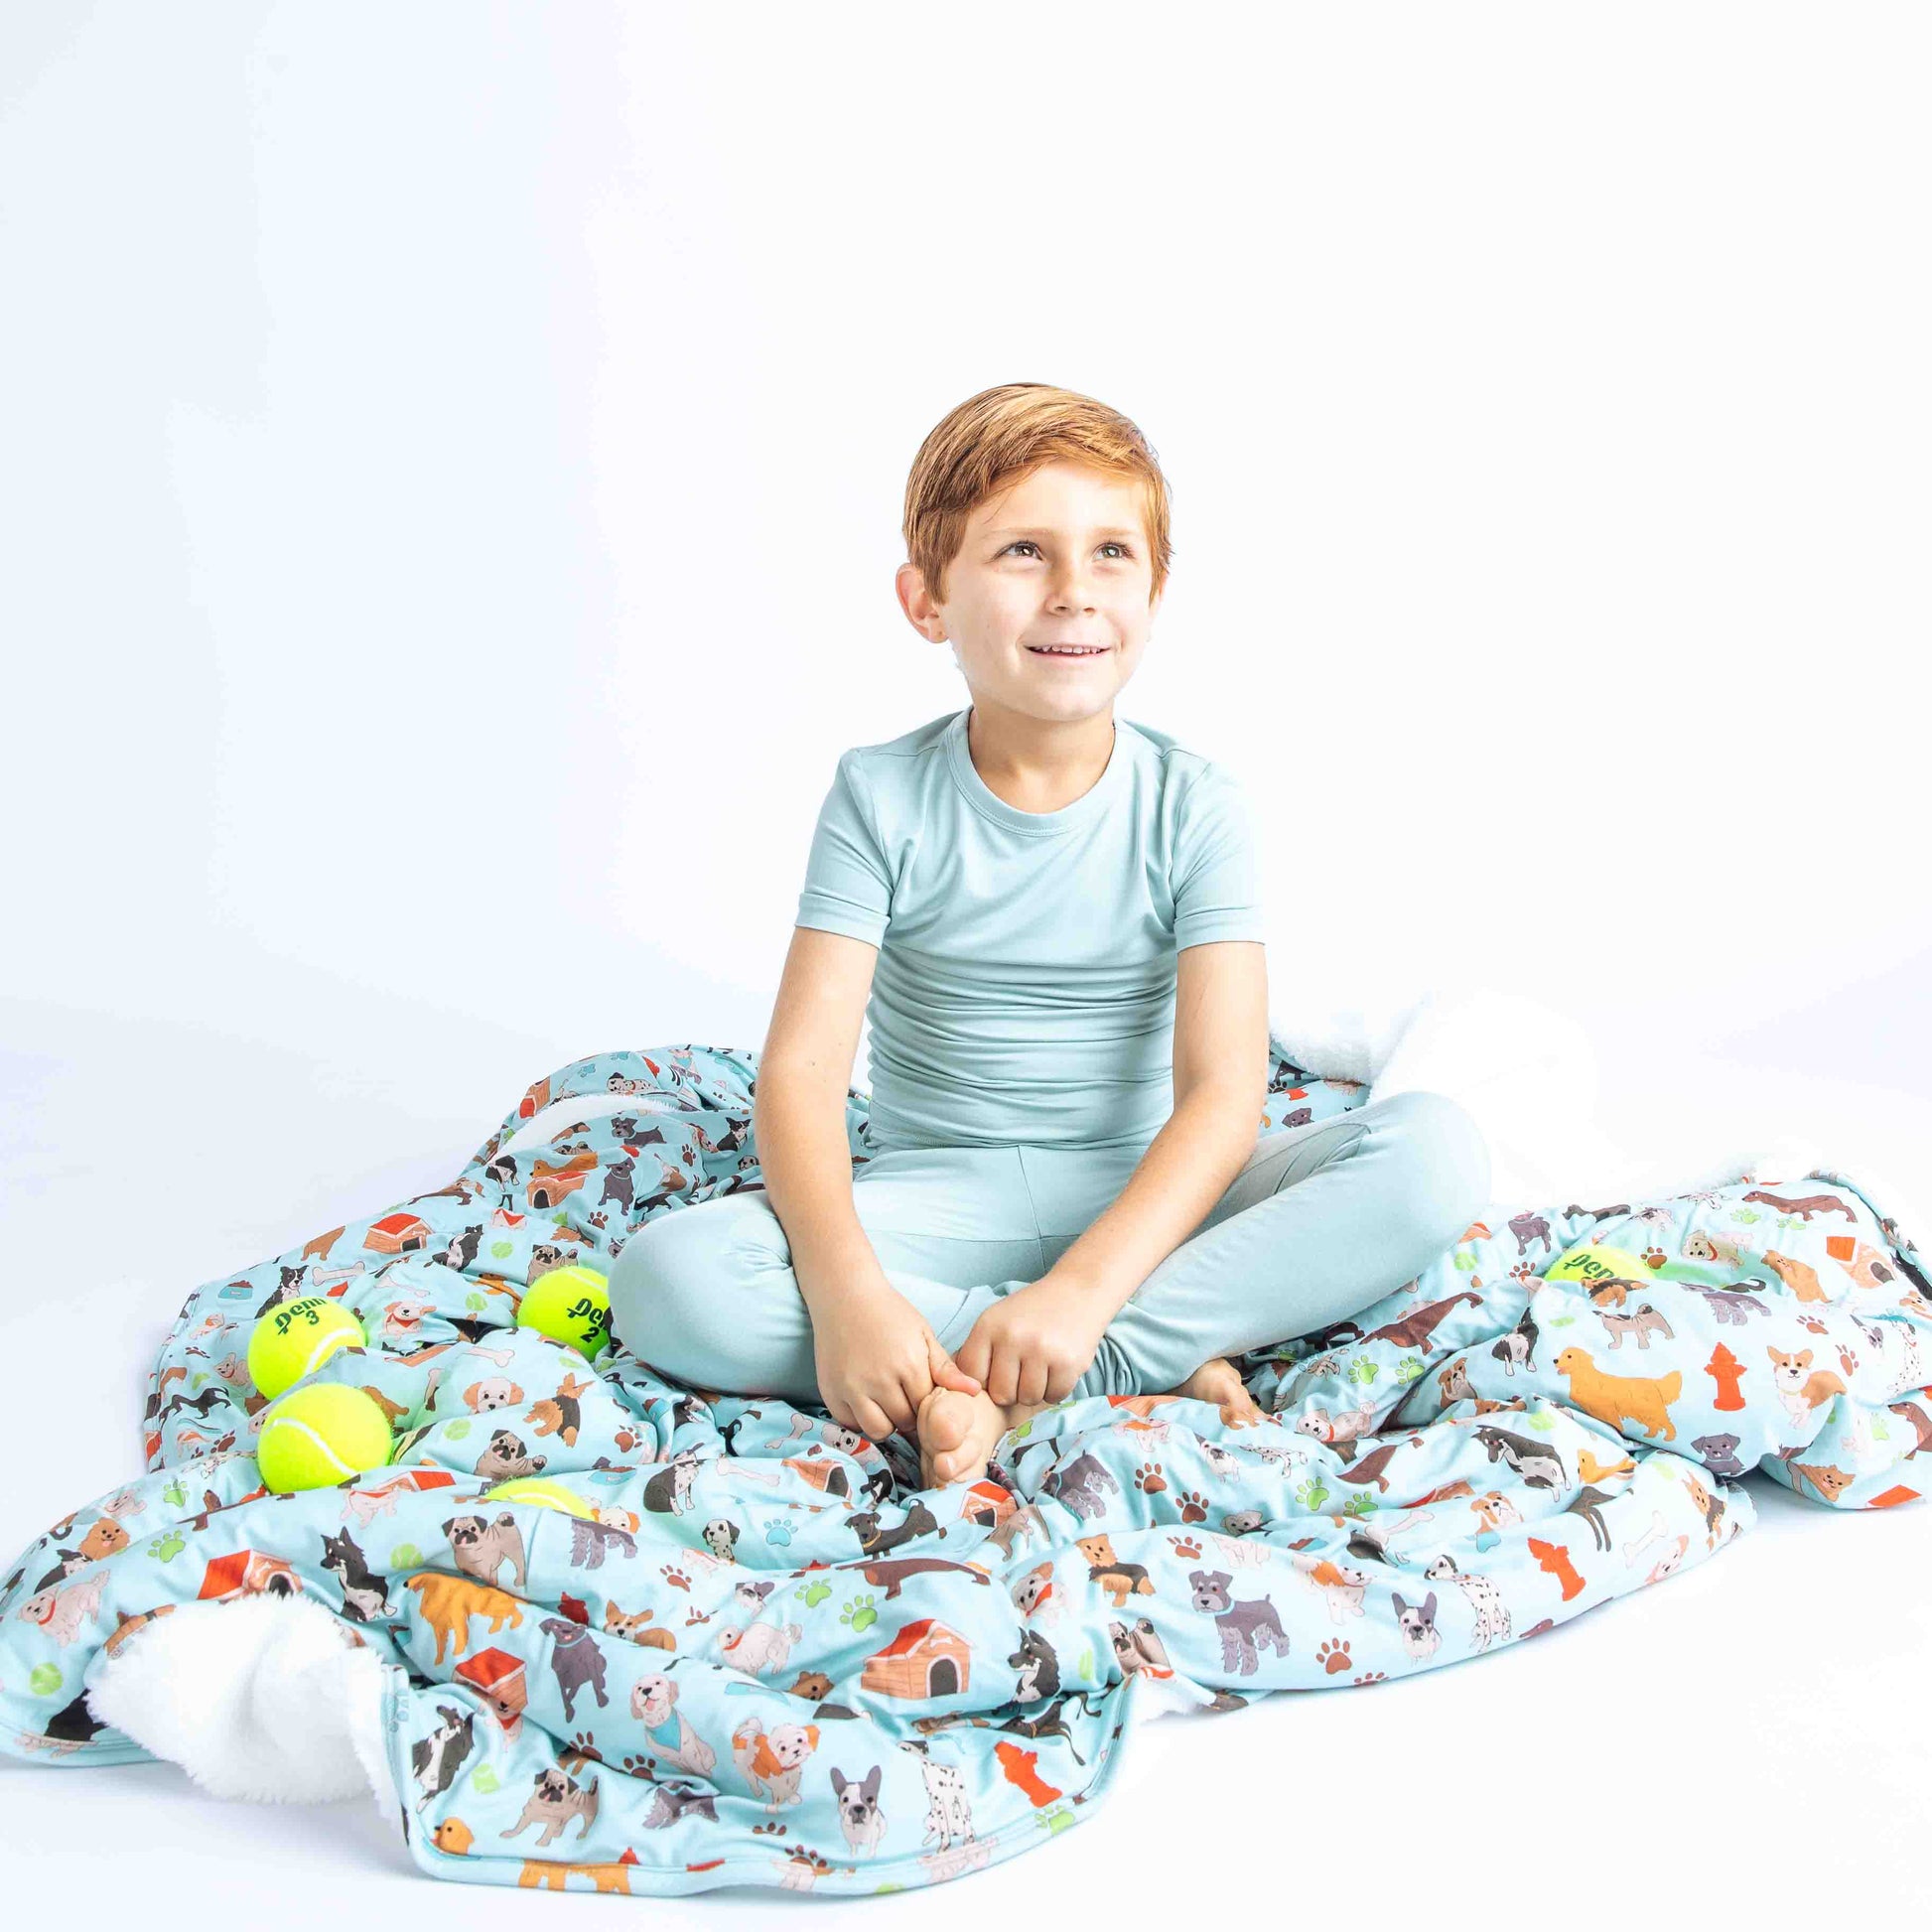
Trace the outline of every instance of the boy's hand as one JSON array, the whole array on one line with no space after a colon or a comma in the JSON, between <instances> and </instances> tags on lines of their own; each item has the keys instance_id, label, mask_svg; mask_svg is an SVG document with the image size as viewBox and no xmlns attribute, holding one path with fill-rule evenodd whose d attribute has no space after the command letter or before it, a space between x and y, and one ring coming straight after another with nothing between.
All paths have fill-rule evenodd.
<instances>
[{"instance_id":1,"label":"boy's hand","mask_svg":"<svg viewBox=\"0 0 1932 1932\"><path fill-rule=\"evenodd\" d=\"M952 1358L960 1370L978 1379L994 1401L1004 1405L1063 1401L1090 1364L1113 1313L1087 1289L1050 1273L1011 1293L983 1311Z\"/></svg>"},{"instance_id":2,"label":"boy's hand","mask_svg":"<svg viewBox=\"0 0 1932 1932\"><path fill-rule=\"evenodd\" d=\"M974 1392L979 1385L956 1368L921 1312L880 1274L879 1280L850 1286L839 1295L811 1303L816 1379L822 1403L835 1420L875 1441L896 1432L913 1442L917 1410L934 1385Z\"/></svg>"}]
</instances>

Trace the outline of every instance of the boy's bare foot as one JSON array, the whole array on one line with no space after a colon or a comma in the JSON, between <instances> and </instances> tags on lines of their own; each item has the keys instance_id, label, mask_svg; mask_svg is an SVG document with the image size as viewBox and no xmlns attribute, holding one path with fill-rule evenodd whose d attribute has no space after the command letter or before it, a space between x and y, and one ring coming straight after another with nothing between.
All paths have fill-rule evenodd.
<instances>
[{"instance_id":1,"label":"boy's bare foot","mask_svg":"<svg viewBox=\"0 0 1932 1932\"><path fill-rule=\"evenodd\" d=\"M1200 1366L1180 1386L1176 1393L1183 1397L1215 1403L1219 1406L1221 1420L1230 1426L1259 1425L1265 1418L1231 1361L1225 1357L1215 1357Z\"/></svg>"},{"instance_id":2,"label":"boy's bare foot","mask_svg":"<svg viewBox=\"0 0 1932 1932\"><path fill-rule=\"evenodd\" d=\"M916 1415L915 1424L922 1486L931 1487L983 1478L991 1451L1005 1433L1051 1405L1044 1402L1001 1405L983 1390L970 1393L935 1385L923 1400Z\"/></svg>"}]
</instances>

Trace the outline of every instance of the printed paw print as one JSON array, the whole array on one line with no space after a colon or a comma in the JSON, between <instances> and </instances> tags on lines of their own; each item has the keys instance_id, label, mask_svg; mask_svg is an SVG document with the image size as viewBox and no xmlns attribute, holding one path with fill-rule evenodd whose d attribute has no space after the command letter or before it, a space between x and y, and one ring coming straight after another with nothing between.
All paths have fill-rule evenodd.
<instances>
[{"instance_id":1,"label":"printed paw print","mask_svg":"<svg viewBox=\"0 0 1932 1932\"><path fill-rule=\"evenodd\" d=\"M673 1563L662 1566L660 1573L668 1585L690 1591L691 1587L689 1577Z\"/></svg>"},{"instance_id":2,"label":"printed paw print","mask_svg":"<svg viewBox=\"0 0 1932 1932\"><path fill-rule=\"evenodd\" d=\"M579 1730L569 1741L569 1748L584 1757L600 1762L604 1761L591 1732Z\"/></svg>"},{"instance_id":3,"label":"printed paw print","mask_svg":"<svg viewBox=\"0 0 1932 1932\"><path fill-rule=\"evenodd\" d=\"M630 1777L650 1776L654 1771L656 1764L654 1756L631 1753L625 1755L616 1766L623 1774Z\"/></svg>"},{"instance_id":4,"label":"printed paw print","mask_svg":"<svg viewBox=\"0 0 1932 1932\"><path fill-rule=\"evenodd\" d=\"M864 1633L877 1619L878 1614L875 1604L875 1598L869 1593L861 1593L845 1606L841 1613L840 1620L851 1628L855 1634Z\"/></svg>"},{"instance_id":5,"label":"printed paw print","mask_svg":"<svg viewBox=\"0 0 1932 1932\"><path fill-rule=\"evenodd\" d=\"M170 1563L186 1546L185 1538L174 1531L159 1537L149 1546L148 1556Z\"/></svg>"},{"instance_id":6,"label":"printed paw print","mask_svg":"<svg viewBox=\"0 0 1932 1932\"><path fill-rule=\"evenodd\" d=\"M1358 1687L1386 1681L1386 1673L1381 1671L1371 1671L1355 1677L1352 1681L1353 1685Z\"/></svg>"},{"instance_id":7,"label":"printed paw print","mask_svg":"<svg viewBox=\"0 0 1932 1932\"><path fill-rule=\"evenodd\" d=\"M789 1544L793 1535L793 1526L788 1518L775 1518L764 1525L762 1535L769 1546L784 1546Z\"/></svg>"},{"instance_id":8,"label":"printed paw print","mask_svg":"<svg viewBox=\"0 0 1932 1932\"><path fill-rule=\"evenodd\" d=\"M1532 1262L1525 1260L1515 1263L1508 1271L1508 1279L1520 1284L1541 1279L1540 1271Z\"/></svg>"},{"instance_id":9,"label":"printed paw print","mask_svg":"<svg viewBox=\"0 0 1932 1932\"><path fill-rule=\"evenodd\" d=\"M1197 1562L1202 1554L1202 1546L1198 1540L1188 1535L1182 1535L1170 1538L1171 1546L1176 1558L1183 1562Z\"/></svg>"},{"instance_id":10,"label":"printed paw print","mask_svg":"<svg viewBox=\"0 0 1932 1932\"><path fill-rule=\"evenodd\" d=\"M1342 1674L1351 1667L1352 1659L1349 1647L1344 1639L1334 1638L1323 1642L1316 1651L1316 1660L1328 1675Z\"/></svg>"},{"instance_id":11,"label":"printed paw print","mask_svg":"<svg viewBox=\"0 0 1932 1932\"><path fill-rule=\"evenodd\" d=\"M1650 1269L1659 1270L1671 1259L1666 1251L1653 1245L1641 1251L1639 1257Z\"/></svg>"},{"instance_id":12,"label":"printed paw print","mask_svg":"<svg viewBox=\"0 0 1932 1932\"><path fill-rule=\"evenodd\" d=\"M1299 1485L1295 1491L1297 1499L1310 1512L1318 1512L1330 1493L1327 1488L1316 1479L1311 1478Z\"/></svg>"},{"instance_id":13,"label":"printed paw print","mask_svg":"<svg viewBox=\"0 0 1932 1932\"><path fill-rule=\"evenodd\" d=\"M1403 1358L1396 1366L1394 1373L1398 1381L1405 1383L1413 1382L1422 1376L1425 1371L1425 1365L1419 1357L1409 1356Z\"/></svg>"},{"instance_id":14,"label":"printed paw print","mask_svg":"<svg viewBox=\"0 0 1932 1932\"><path fill-rule=\"evenodd\" d=\"M798 1593L801 1599L807 1607L813 1608L831 1592L831 1586L822 1580L815 1580L803 1587Z\"/></svg>"},{"instance_id":15,"label":"printed paw print","mask_svg":"<svg viewBox=\"0 0 1932 1932\"><path fill-rule=\"evenodd\" d=\"M1176 1498L1180 1509L1180 1519L1184 1522L1205 1522L1208 1512L1207 1500L1197 1489L1178 1493Z\"/></svg>"},{"instance_id":16,"label":"printed paw print","mask_svg":"<svg viewBox=\"0 0 1932 1932\"><path fill-rule=\"evenodd\" d=\"M1377 1506L1373 1497L1365 1490L1357 1490L1342 1503L1342 1512L1345 1517L1363 1518L1373 1513Z\"/></svg>"},{"instance_id":17,"label":"printed paw print","mask_svg":"<svg viewBox=\"0 0 1932 1932\"><path fill-rule=\"evenodd\" d=\"M1143 1463L1135 1473L1135 1486L1150 1495L1166 1490L1169 1486L1163 1471L1163 1465L1158 1462Z\"/></svg>"},{"instance_id":18,"label":"printed paw print","mask_svg":"<svg viewBox=\"0 0 1932 1932\"><path fill-rule=\"evenodd\" d=\"M1365 1387L1379 1376L1379 1368L1374 1362L1364 1357L1358 1357L1347 1370L1347 1379Z\"/></svg>"},{"instance_id":19,"label":"printed paw print","mask_svg":"<svg viewBox=\"0 0 1932 1932\"><path fill-rule=\"evenodd\" d=\"M1822 1334L1829 1332L1829 1325L1815 1314L1805 1313L1798 1317L1800 1324L1812 1332Z\"/></svg>"},{"instance_id":20,"label":"printed paw print","mask_svg":"<svg viewBox=\"0 0 1932 1932\"><path fill-rule=\"evenodd\" d=\"M755 1824L751 1829L753 1835L781 1837L785 1835L788 1829L783 1822L775 1819L767 1822Z\"/></svg>"}]
</instances>

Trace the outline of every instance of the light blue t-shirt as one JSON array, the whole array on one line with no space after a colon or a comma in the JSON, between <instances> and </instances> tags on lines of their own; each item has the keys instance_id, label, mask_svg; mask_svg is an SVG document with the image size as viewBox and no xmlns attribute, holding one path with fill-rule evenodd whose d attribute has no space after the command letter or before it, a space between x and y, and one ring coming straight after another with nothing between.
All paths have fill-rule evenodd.
<instances>
[{"instance_id":1,"label":"light blue t-shirt","mask_svg":"<svg viewBox=\"0 0 1932 1932\"><path fill-rule=\"evenodd\" d=\"M1177 950L1204 942L1264 939L1245 800L1227 771L1158 731L1115 716L1115 748L1100 780L1057 812L1030 813L1002 801L976 772L967 745L968 706L888 742L845 751L815 826L795 924L842 933L880 946L866 1017L871 1034L871 1145L879 1150L951 1146L1108 1144L1152 1141L1173 1111L1173 1037Z\"/></svg>"}]
</instances>

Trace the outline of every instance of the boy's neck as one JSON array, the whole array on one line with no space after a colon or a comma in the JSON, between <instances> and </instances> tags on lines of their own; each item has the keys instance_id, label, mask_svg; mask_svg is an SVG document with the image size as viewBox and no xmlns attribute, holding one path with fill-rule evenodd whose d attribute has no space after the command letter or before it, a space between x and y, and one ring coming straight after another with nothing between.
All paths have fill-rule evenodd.
<instances>
[{"instance_id":1,"label":"boy's neck","mask_svg":"<svg viewBox=\"0 0 1932 1932\"><path fill-rule=\"evenodd\" d=\"M1066 721L1044 721L975 699L970 706L966 726L966 750L975 769L994 795L1018 810L1039 814L1057 811L1088 793L1105 772L1113 755L1116 733L1112 705L1090 717Z\"/></svg>"}]
</instances>

